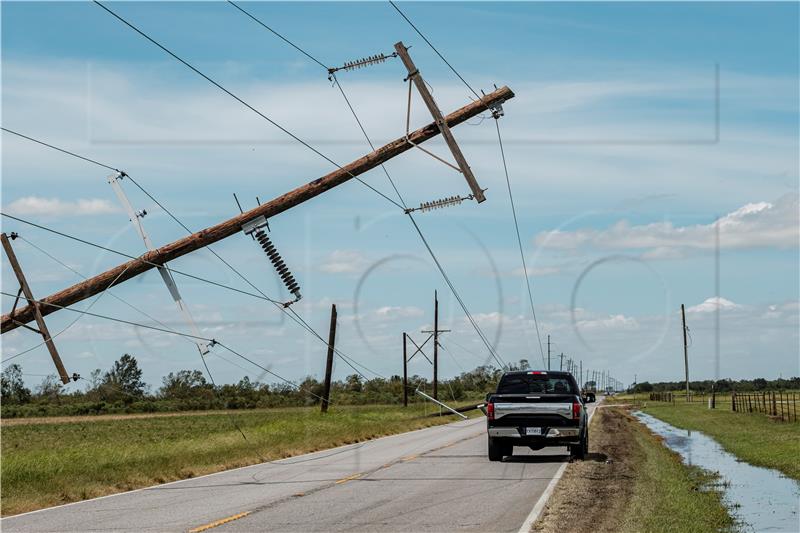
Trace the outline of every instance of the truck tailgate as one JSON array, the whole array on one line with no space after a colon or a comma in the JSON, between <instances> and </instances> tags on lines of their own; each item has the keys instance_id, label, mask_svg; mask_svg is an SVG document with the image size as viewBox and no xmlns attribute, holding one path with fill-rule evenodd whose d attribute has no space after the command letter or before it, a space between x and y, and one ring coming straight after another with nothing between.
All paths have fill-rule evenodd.
<instances>
[{"instance_id":1,"label":"truck tailgate","mask_svg":"<svg viewBox=\"0 0 800 533\"><path fill-rule=\"evenodd\" d=\"M573 397L566 395L497 395L493 397L495 420L508 416L543 416L548 417L556 415L568 419L572 419L572 407Z\"/></svg>"}]
</instances>

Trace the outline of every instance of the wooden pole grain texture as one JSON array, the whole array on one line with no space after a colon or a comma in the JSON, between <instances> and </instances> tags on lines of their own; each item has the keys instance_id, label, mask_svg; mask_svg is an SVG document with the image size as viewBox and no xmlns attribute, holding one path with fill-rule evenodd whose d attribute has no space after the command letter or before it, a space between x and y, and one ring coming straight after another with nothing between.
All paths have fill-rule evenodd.
<instances>
[{"instance_id":1,"label":"wooden pole grain texture","mask_svg":"<svg viewBox=\"0 0 800 533\"><path fill-rule=\"evenodd\" d=\"M306 184L275 198L237 216L182 238L60 291L42 299L39 308L43 316L56 311L60 308L72 305L159 266L238 233L244 224L261 216L272 217L311 199L372 169L412 148L412 143L419 144L429 140L440 134L440 127L433 122L409 134L408 139L401 137L350 163ZM454 127L484 112L488 106L506 101L514 97L514 93L505 86L487 94L481 101L474 101L447 115L444 119L448 127ZM34 320L34 306L30 304L16 311L13 319L7 314L3 315L0 325L0 332L5 333Z\"/></svg>"}]
</instances>

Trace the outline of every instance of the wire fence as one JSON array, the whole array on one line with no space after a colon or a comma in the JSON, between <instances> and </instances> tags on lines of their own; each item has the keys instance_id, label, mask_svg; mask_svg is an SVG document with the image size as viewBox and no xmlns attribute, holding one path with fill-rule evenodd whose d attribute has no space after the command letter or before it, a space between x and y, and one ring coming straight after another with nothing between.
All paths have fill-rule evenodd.
<instances>
[{"instance_id":1,"label":"wire fence","mask_svg":"<svg viewBox=\"0 0 800 533\"><path fill-rule=\"evenodd\" d=\"M765 392L743 393L732 393L731 397L732 409L735 412L750 413L761 413L766 415L775 420L793 422L797 422L797 406L800 396L797 392L771 391L763 391Z\"/></svg>"},{"instance_id":2,"label":"wire fence","mask_svg":"<svg viewBox=\"0 0 800 533\"><path fill-rule=\"evenodd\" d=\"M758 392L732 392L727 394L689 393L687 398L687 393L665 392L649 392L649 401L664 402L675 404L682 403L702 403L720 409L728 409L737 413L758 413L763 414L776 421L791 422L798 422L798 403L800 403L800 393L793 391L762 391Z\"/></svg>"}]
</instances>

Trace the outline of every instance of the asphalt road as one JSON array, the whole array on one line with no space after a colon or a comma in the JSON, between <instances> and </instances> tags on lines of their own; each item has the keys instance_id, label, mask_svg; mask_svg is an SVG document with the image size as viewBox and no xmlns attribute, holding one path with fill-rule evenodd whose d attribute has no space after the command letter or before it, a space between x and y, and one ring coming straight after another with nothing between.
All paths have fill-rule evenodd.
<instances>
[{"instance_id":1,"label":"asphalt road","mask_svg":"<svg viewBox=\"0 0 800 533\"><path fill-rule=\"evenodd\" d=\"M185 531L196 530L277 531L518 531L556 473L568 457L566 448L547 448L537 452L515 447L515 456L502 462L488 462L484 418L479 418L411 432L329 450L10 517L0 520L2 531Z\"/></svg>"}]
</instances>

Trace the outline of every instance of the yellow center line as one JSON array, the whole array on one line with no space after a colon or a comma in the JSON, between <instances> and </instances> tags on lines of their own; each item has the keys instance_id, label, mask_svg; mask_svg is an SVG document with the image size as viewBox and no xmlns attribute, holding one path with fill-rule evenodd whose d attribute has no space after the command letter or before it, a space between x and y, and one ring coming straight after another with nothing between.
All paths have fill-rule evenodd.
<instances>
[{"instance_id":1,"label":"yellow center line","mask_svg":"<svg viewBox=\"0 0 800 533\"><path fill-rule=\"evenodd\" d=\"M216 527L224 524L244 517L250 514L252 512L247 511L218 520L189 530L189 533L199 533Z\"/></svg>"},{"instance_id":2,"label":"yellow center line","mask_svg":"<svg viewBox=\"0 0 800 533\"><path fill-rule=\"evenodd\" d=\"M335 484L341 484L346 482L352 480L359 478L362 474L361 473L357 473L350 476L340 479L335 482Z\"/></svg>"},{"instance_id":3,"label":"yellow center line","mask_svg":"<svg viewBox=\"0 0 800 533\"><path fill-rule=\"evenodd\" d=\"M411 455L403 458L402 461L410 461L415 459L419 456L416 454L415 455Z\"/></svg>"}]
</instances>

